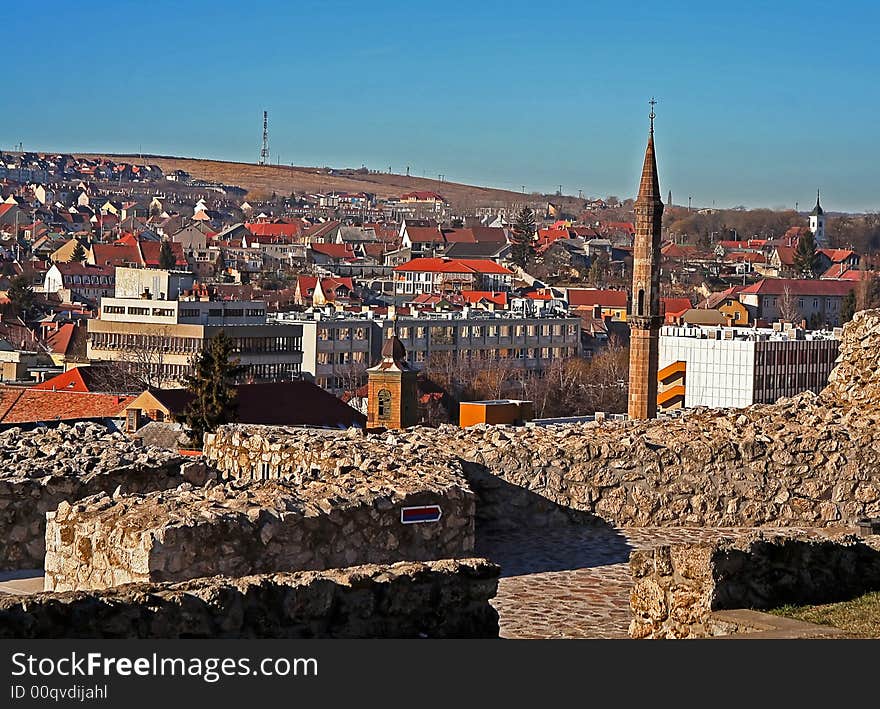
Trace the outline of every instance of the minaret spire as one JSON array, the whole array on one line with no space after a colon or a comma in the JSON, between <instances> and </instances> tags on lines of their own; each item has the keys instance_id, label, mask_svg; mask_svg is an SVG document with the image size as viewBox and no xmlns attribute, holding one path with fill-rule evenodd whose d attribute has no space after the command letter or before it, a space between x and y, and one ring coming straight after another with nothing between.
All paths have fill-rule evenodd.
<instances>
[{"instance_id":1,"label":"minaret spire","mask_svg":"<svg viewBox=\"0 0 880 709\"><path fill-rule=\"evenodd\" d=\"M654 143L654 107L656 100L651 97L650 129L637 198L634 205L636 220L636 234L633 252L633 284L628 322L631 328L628 409L630 419L655 418L657 410L659 332L663 319L660 297L659 275L660 265L660 247L663 206L661 198Z\"/></svg>"}]
</instances>

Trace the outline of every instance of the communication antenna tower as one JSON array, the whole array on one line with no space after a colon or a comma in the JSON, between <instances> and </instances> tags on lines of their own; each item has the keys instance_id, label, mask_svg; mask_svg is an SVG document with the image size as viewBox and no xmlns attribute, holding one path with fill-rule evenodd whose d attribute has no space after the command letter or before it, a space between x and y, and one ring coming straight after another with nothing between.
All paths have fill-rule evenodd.
<instances>
[{"instance_id":1,"label":"communication antenna tower","mask_svg":"<svg viewBox=\"0 0 880 709\"><path fill-rule=\"evenodd\" d=\"M263 122L262 145L260 154L259 165L265 165L269 163L269 154L268 131L268 124L267 111L264 110L263 115Z\"/></svg>"}]
</instances>

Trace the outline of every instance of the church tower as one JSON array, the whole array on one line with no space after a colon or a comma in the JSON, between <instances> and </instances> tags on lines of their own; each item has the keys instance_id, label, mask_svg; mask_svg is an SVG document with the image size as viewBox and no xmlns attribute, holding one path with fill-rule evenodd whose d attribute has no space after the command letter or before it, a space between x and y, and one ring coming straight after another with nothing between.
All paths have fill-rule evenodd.
<instances>
[{"instance_id":1,"label":"church tower","mask_svg":"<svg viewBox=\"0 0 880 709\"><path fill-rule=\"evenodd\" d=\"M630 328L630 353L628 411L630 419L656 418L658 381L659 331L663 318L661 313L659 285L660 245L663 207L660 191L654 144L654 98L651 99L650 130L638 194L634 206L636 221L636 233L633 258L633 285L628 320Z\"/></svg>"},{"instance_id":2,"label":"church tower","mask_svg":"<svg viewBox=\"0 0 880 709\"><path fill-rule=\"evenodd\" d=\"M827 242L825 231L825 217L824 212L820 204L819 191L817 188L817 200L816 205L810 215L810 220L809 227L814 236L818 248L826 248Z\"/></svg>"},{"instance_id":3,"label":"church tower","mask_svg":"<svg viewBox=\"0 0 880 709\"><path fill-rule=\"evenodd\" d=\"M382 360L375 366L367 370L368 384L367 417L367 428L405 429L417 423L418 408L417 372L407 363L405 347L394 331L382 346Z\"/></svg>"}]
</instances>

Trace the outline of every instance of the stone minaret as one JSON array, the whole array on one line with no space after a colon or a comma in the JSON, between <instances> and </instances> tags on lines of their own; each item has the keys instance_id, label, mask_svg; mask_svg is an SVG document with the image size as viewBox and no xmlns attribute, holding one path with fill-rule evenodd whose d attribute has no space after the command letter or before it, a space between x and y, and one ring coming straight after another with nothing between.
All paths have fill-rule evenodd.
<instances>
[{"instance_id":1,"label":"stone minaret","mask_svg":"<svg viewBox=\"0 0 880 709\"><path fill-rule=\"evenodd\" d=\"M654 100L651 99L650 130L638 195L634 206L636 221L633 268L633 284L630 311L628 318L631 333L628 411L630 419L656 418L658 384L659 330L663 319L660 306L659 278L661 225L663 210L654 147Z\"/></svg>"}]
</instances>

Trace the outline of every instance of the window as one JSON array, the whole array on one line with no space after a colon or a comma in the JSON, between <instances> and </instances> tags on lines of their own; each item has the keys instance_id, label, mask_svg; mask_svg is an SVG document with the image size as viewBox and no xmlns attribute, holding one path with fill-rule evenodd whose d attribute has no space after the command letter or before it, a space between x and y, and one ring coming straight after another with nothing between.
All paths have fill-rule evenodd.
<instances>
[{"instance_id":1,"label":"window","mask_svg":"<svg viewBox=\"0 0 880 709\"><path fill-rule=\"evenodd\" d=\"M181 317L192 318L199 317L200 312L199 309L181 309L180 313Z\"/></svg>"},{"instance_id":2,"label":"window","mask_svg":"<svg viewBox=\"0 0 880 709\"><path fill-rule=\"evenodd\" d=\"M390 390L386 389L382 389L377 393L378 407L378 418L381 420L389 420L391 417L391 406L392 396Z\"/></svg>"},{"instance_id":3,"label":"window","mask_svg":"<svg viewBox=\"0 0 880 709\"><path fill-rule=\"evenodd\" d=\"M261 462L261 480L265 481L270 479L270 468L269 463L265 462Z\"/></svg>"},{"instance_id":4,"label":"window","mask_svg":"<svg viewBox=\"0 0 880 709\"><path fill-rule=\"evenodd\" d=\"M640 316L644 315L644 303L645 293L643 288L638 291L637 306L637 314Z\"/></svg>"},{"instance_id":5,"label":"window","mask_svg":"<svg viewBox=\"0 0 880 709\"><path fill-rule=\"evenodd\" d=\"M223 312L222 308L211 308L208 312L209 317L222 317L223 313Z\"/></svg>"}]
</instances>

